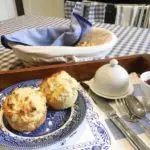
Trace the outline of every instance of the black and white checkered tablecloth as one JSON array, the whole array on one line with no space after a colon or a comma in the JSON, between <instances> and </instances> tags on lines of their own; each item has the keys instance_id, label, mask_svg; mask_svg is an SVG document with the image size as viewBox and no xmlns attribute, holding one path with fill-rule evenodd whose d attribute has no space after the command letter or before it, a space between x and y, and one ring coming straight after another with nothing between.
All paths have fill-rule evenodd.
<instances>
[{"instance_id":1,"label":"black and white checkered tablecloth","mask_svg":"<svg viewBox=\"0 0 150 150\"><path fill-rule=\"evenodd\" d=\"M106 57L122 56L136 54L149 53L150 55L150 29L127 27L122 27L117 25L103 24L97 23L93 26L99 27L103 27L110 30L116 34L118 38L118 42L111 52ZM64 25L68 25L70 22L70 20L62 18L58 18L30 16L22 16L16 18L5 21L0 22L0 36L2 35L11 33L25 28L29 28L47 26L56 27ZM16 57L12 50L8 49L5 49L0 43L0 70L6 70L18 68L22 68L24 66L23 65L20 60Z\"/></svg>"}]
</instances>

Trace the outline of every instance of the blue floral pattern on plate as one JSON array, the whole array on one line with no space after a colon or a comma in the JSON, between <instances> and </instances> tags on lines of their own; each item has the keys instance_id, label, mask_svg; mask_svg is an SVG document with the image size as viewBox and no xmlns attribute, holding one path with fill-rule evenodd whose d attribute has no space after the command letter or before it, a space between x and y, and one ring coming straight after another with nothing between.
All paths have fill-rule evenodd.
<instances>
[{"instance_id":1,"label":"blue floral pattern on plate","mask_svg":"<svg viewBox=\"0 0 150 150\"><path fill-rule=\"evenodd\" d=\"M73 150L94 150L106 150L110 149L111 141L111 140L107 131L104 126L100 121L100 117L94 107L93 108L92 100L86 92L81 87L80 91L82 95L83 95L86 102L86 107L87 107L85 119L86 123L85 125L85 122L75 131L71 134L71 139L70 136L68 138L64 139L53 147L52 150ZM88 135L84 132L89 132L84 130L88 130L89 130L90 134L92 131L92 137L95 137L90 140L88 139L91 138L87 136L87 140L81 142L80 139L83 133L84 134ZM80 140L74 143L73 141L75 138L75 140L79 139ZM88 128L86 126L90 127L90 129L86 129ZM69 144L69 145L67 144L68 142ZM60 145L61 143L61 147Z\"/></svg>"},{"instance_id":2,"label":"blue floral pattern on plate","mask_svg":"<svg viewBox=\"0 0 150 150\"><path fill-rule=\"evenodd\" d=\"M47 117L45 123L39 127L39 128L32 132L18 132L12 129L9 125L6 119L5 119L1 109L0 118L1 123L0 138L0 144L4 146L8 146L12 148L30 148L41 147L52 144L58 141L59 141L67 136L77 128L80 124L84 118L86 113L86 105L85 100L83 96L79 90L78 98L74 106L71 108L64 110L59 111L55 111L51 109L48 109ZM10 94L13 89L20 87L24 87L31 86L35 88L38 88L39 84L41 81L41 79L35 79L37 80L32 80L19 83L11 86L4 90L0 93L0 104L2 104L2 102L8 94Z\"/></svg>"},{"instance_id":3,"label":"blue floral pattern on plate","mask_svg":"<svg viewBox=\"0 0 150 150\"><path fill-rule=\"evenodd\" d=\"M36 137L44 135L52 132L58 129L63 125L64 125L67 120L69 119L71 111L71 109L68 109L64 111L65 110L60 111L56 111L48 109L46 120L44 124L42 125L37 129L32 132L18 132L12 129L5 118L2 120L4 120L4 124L7 129L12 132L16 134L17 135L23 136L26 137Z\"/></svg>"}]
</instances>

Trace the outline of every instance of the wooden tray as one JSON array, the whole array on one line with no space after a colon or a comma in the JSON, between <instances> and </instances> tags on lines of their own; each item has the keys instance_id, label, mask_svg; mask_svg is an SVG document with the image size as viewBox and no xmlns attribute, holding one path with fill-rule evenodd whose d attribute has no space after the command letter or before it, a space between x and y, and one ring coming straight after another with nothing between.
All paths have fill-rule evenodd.
<instances>
[{"instance_id":1,"label":"wooden tray","mask_svg":"<svg viewBox=\"0 0 150 150\"><path fill-rule=\"evenodd\" d=\"M75 63L63 64L51 65L39 67L35 67L23 69L14 70L10 71L4 71L0 72L0 90L1 90L9 86L18 82L28 80L40 78L44 78L49 76L52 74L61 70L65 70L69 73L79 81L88 80L94 76L96 70L101 66L109 62L111 60L109 59L103 59L103 60L88 62ZM142 55L136 55L121 57L117 58L119 62L119 64L123 66L129 73L131 72L142 73L142 72L150 70L150 56L149 54L146 54Z\"/></svg>"}]
</instances>

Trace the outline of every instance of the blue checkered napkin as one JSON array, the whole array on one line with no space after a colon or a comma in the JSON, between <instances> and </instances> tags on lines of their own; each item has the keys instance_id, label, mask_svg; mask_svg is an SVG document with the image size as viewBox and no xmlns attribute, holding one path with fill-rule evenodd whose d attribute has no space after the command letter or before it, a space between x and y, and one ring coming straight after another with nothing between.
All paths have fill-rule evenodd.
<instances>
[{"instance_id":1,"label":"blue checkered napkin","mask_svg":"<svg viewBox=\"0 0 150 150\"><path fill-rule=\"evenodd\" d=\"M88 32L92 24L85 19L77 14L73 13L72 20L73 20L71 25L66 27L53 28L49 27L36 28L28 29L21 30L11 34L5 35L2 36L1 39L2 44L7 48L11 48L10 45L11 44L16 44L34 46L73 46L77 44L81 39L83 37L84 33Z\"/></svg>"}]
</instances>

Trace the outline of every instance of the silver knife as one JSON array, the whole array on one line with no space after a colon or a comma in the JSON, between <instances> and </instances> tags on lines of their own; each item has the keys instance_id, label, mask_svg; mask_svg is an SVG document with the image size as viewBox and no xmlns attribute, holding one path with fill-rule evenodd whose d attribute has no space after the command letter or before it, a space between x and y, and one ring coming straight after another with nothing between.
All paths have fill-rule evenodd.
<instances>
[{"instance_id":1,"label":"silver knife","mask_svg":"<svg viewBox=\"0 0 150 150\"><path fill-rule=\"evenodd\" d=\"M92 99L93 99L96 104L107 116L120 130L125 136L130 143L131 143L134 148L134 149L139 150L150 150L150 148L147 146L146 145L133 131L129 128L128 127L120 118L117 114L115 110L107 103L106 99L103 98L98 96L95 94L90 90L88 90L88 93Z\"/></svg>"}]
</instances>

